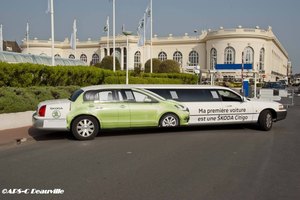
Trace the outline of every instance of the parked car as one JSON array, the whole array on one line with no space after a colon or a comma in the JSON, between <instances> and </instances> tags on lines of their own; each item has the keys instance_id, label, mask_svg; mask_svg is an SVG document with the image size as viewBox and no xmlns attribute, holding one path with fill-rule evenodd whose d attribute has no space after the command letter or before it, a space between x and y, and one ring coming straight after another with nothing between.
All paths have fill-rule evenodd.
<instances>
[{"instance_id":1,"label":"parked car","mask_svg":"<svg viewBox=\"0 0 300 200\"><path fill-rule=\"evenodd\" d=\"M51 100L42 102L38 104L37 112L33 114L33 126L42 129L66 129L71 131L77 140L86 140L93 139L98 133L100 129L124 128L143 127L171 127L187 125L189 120L189 110L181 104L172 100L167 100L160 96L152 92L142 89L135 88L128 86L122 86L93 86L82 88L74 92L69 99L57 100Z\"/></svg>"},{"instance_id":2,"label":"parked car","mask_svg":"<svg viewBox=\"0 0 300 200\"><path fill-rule=\"evenodd\" d=\"M249 99L226 87L201 85L142 85L137 87L145 88L167 99L172 99L177 101L189 108L190 116L189 125L212 125L235 124L258 124L261 129L265 131L270 131L274 122L286 119L287 111L282 104L272 101L265 101L254 99Z\"/></svg>"},{"instance_id":3,"label":"parked car","mask_svg":"<svg viewBox=\"0 0 300 200\"><path fill-rule=\"evenodd\" d=\"M285 89L286 87L286 85L281 82L267 82L263 84L262 88L275 89Z\"/></svg>"}]
</instances>

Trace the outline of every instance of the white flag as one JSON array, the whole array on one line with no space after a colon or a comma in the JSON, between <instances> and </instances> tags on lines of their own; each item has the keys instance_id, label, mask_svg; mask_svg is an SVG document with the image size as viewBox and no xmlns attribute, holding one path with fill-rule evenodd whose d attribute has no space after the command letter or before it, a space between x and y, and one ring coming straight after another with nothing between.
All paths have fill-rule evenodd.
<instances>
[{"instance_id":1,"label":"white flag","mask_svg":"<svg viewBox=\"0 0 300 200\"><path fill-rule=\"evenodd\" d=\"M2 27L2 23L0 26L0 52L4 51L3 50L3 38Z\"/></svg>"},{"instance_id":2,"label":"white flag","mask_svg":"<svg viewBox=\"0 0 300 200\"><path fill-rule=\"evenodd\" d=\"M51 0L48 0L48 6L46 12L45 10L46 14L47 14L51 12Z\"/></svg>"},{"instance_id":3,"label":"white flag","mask_svg":"<svg viewBox=\"0 0 300 200\"><path fill-rule=\"evenodd\" d=\"M137 33L139 37L138 44L138 46L143 46L144 44L144 31L145 21L144 16L139 22L138 28L137 29Z\"/></svg>"},{"instance_id":4,"label":"white flag","mask_svg":"<svg viewBox=\"0 0 300 200\"><path fill-rule=\"evenodd\" d=\"M107 16L106 25L105 25L103 30L105 31L103 32L108 32L109 30L109 16Z\"/></svg>"},{"instance_id":5,"label":"white flag","mask_svg":"<svg viewBox=\"0 0 300 200\"><path fill-rule=\"evenodd\" d=\"M26 28L26 41L28 39L29 33L29 23L27 23Z\"/></svg>"},{"instance_id":6,"label":"white flag","mask_svg":"<svg viewBox=\"0 0 300 200\"><path fill-rule=\"evenodd\" d=\"M139 21L138 30L137 28L137 33L139 37L138 44L138 46L143 46L147 37L147 32L149 32L150 28L150 19L152 14L150 5L148 5L144 13L144 14L143 18Z\"/></svg>"},{"instance_id":7,"label":"white flag","mask_svg":"<svg viewBox=\"0 0 300 200\"><path fill-rule=\"evenodd\" d=\"M76 50L76 39L77 41L76 37L77 33L76 18L73 23L73 33L71 35L70 41L70 45L73 50Z\"/></svg>"}]
</instances>

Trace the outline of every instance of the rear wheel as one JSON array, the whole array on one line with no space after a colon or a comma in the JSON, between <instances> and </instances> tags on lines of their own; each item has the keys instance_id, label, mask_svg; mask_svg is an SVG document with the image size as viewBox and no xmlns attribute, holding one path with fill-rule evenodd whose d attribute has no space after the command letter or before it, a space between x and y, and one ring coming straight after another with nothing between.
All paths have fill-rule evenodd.
<instances>
[{"instance_id":1,"label":"rear wheel","mask_svg":"<svg viewBox=\"0 0 300 200\"><path fill-rule=\"evenodd\" d=\"M170 114L165 114L160 120L160 124L159 122L160 127L174 127L179 126L179 121L177 116L173 114L169 113Z\"/></svg>"},{"instance_id":2,"label":"rear wheel","mask_svg":"<svg viewBox=\"0 0 300 200\"><path fill-rule=\"evenodd\" d=\"M261 129L265 131L269 131L272 127L273 123L273 117L271 111L267 110L264 111L260 113L262 114L260 114L258 122Z\"/></svg>"},{"instance_id":3,"label":"rear wheel","mask_svg":"<svg viewBox=\"0 0 300 200\"><path fill-rule=\"evenodd\" d=\"M80 116L75 119L72 124L72 132L75 138L79 140L91 140L95 138L99 131L99 126L98 122L94 117L90 116Z\"/></svg>"}]
</instances>

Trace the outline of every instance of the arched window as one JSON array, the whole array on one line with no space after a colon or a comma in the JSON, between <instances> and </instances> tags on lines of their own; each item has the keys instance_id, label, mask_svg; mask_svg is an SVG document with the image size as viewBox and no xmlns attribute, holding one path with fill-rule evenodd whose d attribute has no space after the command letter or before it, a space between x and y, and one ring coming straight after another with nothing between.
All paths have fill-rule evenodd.
<instances>
[{"instance_id":1,"label":"arched window","mask_svg":"<svg viewBox=\"0 0 300 200\"><path fill-rule=\"evenodd\" d=\"M167 54L166 53L162 51L162 53L161 51L158 55L158 59L162 61L166 60L167 58Z\"/></svg>"},{"instance_id":2,"label":"arched window","mask_svg":"<svg viewBox=\"0 0 300 200\"><path fill-rule=\"evenodd\" d=\"M249 46L245 48L244 51L244 63L247 64L253 64L254 58L254 50Z\"/></svg>"},{"instance_id":3,"label":"arched window","mask_svg":"<svg viewBox=\"0 0 300 200\"><path fill-rule=\"evenodd\" d=\"M85 54L81 54L80 59L81 60L85 62L87 62L87 56Z\"/></svg>"},{"instance_id":4,"label":"arched window","mask_svg":"<svg viewBox=\"0 0 300 200\"><path fill-rule=\"evenodd\" d=\"M259 70L264 70L264 66L265 54L265 49L263 48L262 47L260 51L259 62Z\"/></svg>"},{"instance_id":5,"label":"arched window","mask_svg":"<svg viewBox=\"0 0 300 200\"><path fill-rule=\"evenodd\" d=\"M211 70L215 69L216 63L217 65L217 50L214 48L212 48L210 54L210 68Z\"/></svg>"},{"instance_id":6,"label":"arched window","mask_svg":"<svg viewBox=\"0 0 300 200\"><path fill-rule=\"evenodd\" d=\"M60 58L61 56L59 54L55 54L54 58L55 57L56 58Z\"/></svg>"},{"instance_id":7,"label":"arched window","mask_svg":"<svg viewBox=\"0 0 300 200\"><path fill-rule=\"evenodd\" d=\"M182 65L182 59L183 57L181 52L179 51L175 51L177 52L174 52L173 56L173 60L178 62L181 67Z\"/></svg>"},{"instance_id":8,"label":"arched window","mask_svg":"<svg viewBox=\"0 0 300 200\"><path fill-rule=\"evenodd\" d=\"M141 67L141 53L142 52L138 51L136 53L135 51L134 58L134 67L136 68L137 67Z\"/></svg>"},{"instance_id":9,"label":"arched window","mask_svg":"<svg viewBox=\"0 0 300 200\"><path fill-rule=\"evenodd\" d=\"M199 65L199 54L195 51L191 51L189 55L189 66L195 66Z\"/></svg>"},{"instance_id":10,"label":"arched window","mask_svg":"<svg viewBox=\"0 0 300 200\"><path fill-rule=\"evenodd\" d=\"M98 63L99 63L99 55L95 53L95 54L92 55L92 63L90 64L94 65Z\"/></svg>"},{"instance_id":11,"label":"arched window","mask_svg":"<svg viewBox=\"0 0 300 200\"><path fill-rule=\"evenodd\" d=\"M71 54L69 55L69 59L75 59L75 55Z\"/></svg>"},{"instance_id":12,"label":"arched window","mask_svg":"<svg viewBox=\"0 0 300 200\"><path fill-rule=\"evenodd\" d=\"M234 64L235 62L235 52L234 48L230 47L227 47L224 52L224 64Z\"/></svg>"}]
</instances>

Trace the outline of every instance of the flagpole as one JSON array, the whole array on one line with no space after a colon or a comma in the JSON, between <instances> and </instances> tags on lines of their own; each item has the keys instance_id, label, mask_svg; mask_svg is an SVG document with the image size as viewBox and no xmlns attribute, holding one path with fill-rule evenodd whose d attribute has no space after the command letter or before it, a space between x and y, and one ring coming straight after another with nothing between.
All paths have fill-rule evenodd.
<instances>
[{"instance_id":1,"label":"flagpole","mask_svg":"<svg viewBox=\"0 0 300 200\"><path fill-rule=\"evenodd\" d=\"M77 42L77 22L75 18L73 24L74 39L74 53L76 59Z\"/></svg>"},{"instance_id":2,"label":"flagpole","mask_svg":"<svg viewBox=\"0 0 300 200\"><path fill-rule=\"evenodd\" d=\"M1 23L0 25L0 52L4 51L3 50L3 27Z\"/></svg>"},{"instance_id":3,"label":"flagpole","mask_svg":"<svg viewBox=\"0 0 300 200\"><path fill-rule=\"evenodd\" d=\"M51 16L51 50L52 62L52 66L55 66L54 53L54 11L53 4L53 0L51 0L51 8L50 12Z\"/></svg>"},{"instance_id":4,"label":"flagpole","mask_svg":"<svg viewBox=\"0 0 300 200\"><path fill-rule=\"evenodd\" d=\"M145 46L146 48L145 44L146 46L146 18L147 14L148 13L144 12L144 25L143 23L144 28L144 32L143 35L144 33L143 44L143 57L144 69L145 67L145 61L146 59L145 60L146 55L145 50L146 52L145 48L146 50Z\"/></svg>"},{"instance_id":5,"label":"flagpole","mask_svg":"<svg viewBox=\"0 0 300 200\"><path fill-rule=\"evenodd\" d=\"M26 35L27 49L27 54L29 54L29 24L27 21L26 31Z\"/></svg>"},{"instance_id":6,"label":"flagpole","mask_svg":"<svg viewBox=\"0 0 300 200\"><path fill-rule=\"evenodd\" d=\"M116 59L115 52L115 0L113 0L113 71L115 72L116 68L116 64L115 57Z\"/></svg>"},{"instance_id":7,"label":"flagpole","mask_svg":"<svg viewBox=\"0 0 300 200\"><path fill-rule=\"evenodd\" d=\"M109 24L109 16L107 16L107 54L108 56L110 51L109 50L109 40L110 32L109 27L110 29Z\"/></svg>"},{"instance_id":8,"label":"flagpole","mask_svg":"<svg viewBox=\"0 0 300 200\"><path fill-rule=\"evenodd\" d=\"M151 14L150 19L151 24L150 33L150 73L154 72L153 71L153 66L152 53L153 55L152 47L152 43L153 27L153 20L152 16L153 16L152 4L152 0L150 0L150 10Z\"/></svg>"}]
</instances>

